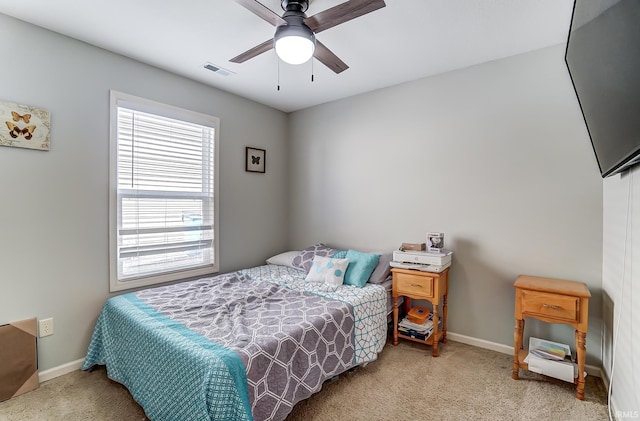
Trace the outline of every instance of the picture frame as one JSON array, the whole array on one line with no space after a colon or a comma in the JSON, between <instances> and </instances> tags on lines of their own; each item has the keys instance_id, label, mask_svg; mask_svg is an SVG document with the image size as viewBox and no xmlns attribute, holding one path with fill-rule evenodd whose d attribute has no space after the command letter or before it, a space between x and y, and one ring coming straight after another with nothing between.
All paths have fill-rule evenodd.
<instances>
[{"instance_id":1,"label":"picture frame","mask_svg":"<svg viewBox=\"0 0 640 421\"><path fill-rule=\"evenodd\" d=\"M432 252L441 252L444 247L444 233L440 232L427 232L426 237L426 243L427 251Z\"/></svg>"},{"instance_id":2,"label":"picture frame","mask_svg":"<svg viewBox=\"0 0 640 421\"><path fill-rule=\"evenodd\" d=\"M266 150L252 147L246 147L245 160L245 171L249 172L266 173Z\"/></svg>"},{"instance_id":3,"label":"picture frame","mask_svg":"<svg viewBox=\"0 0 640 421\"><path fill-rule=\"evenodd\" d=\"M4 101L0 101L0 146L5 146L38 150L44 151L48 151L50 147L50 113L45 109L27 105Z\"/></svg>"}]
</instances>

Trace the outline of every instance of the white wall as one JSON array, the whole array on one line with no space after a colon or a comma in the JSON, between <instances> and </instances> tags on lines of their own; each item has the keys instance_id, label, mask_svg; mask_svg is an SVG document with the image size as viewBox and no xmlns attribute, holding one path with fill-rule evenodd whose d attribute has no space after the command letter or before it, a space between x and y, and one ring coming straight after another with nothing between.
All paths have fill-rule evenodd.
<instances>
[{"instance_id":1,"label":"white wall","mask_svg":"<svg viewBox=\"0 0 640 421\"><path fill-rule=\"evenodd\" d=\"M602 183L572 85L563 61L564 46L557 46L337 101L293 113L290 124L291 152L291 249L323 241L336 247L393 250L403 242L423 241L426 231L444 231L446 247L454 250L454 262L450 273L449 326L451 332L513 346L514 281L518 273L585 281L594 295L590 303L590 331L587 339L588 363L599 365L601 354ZM574 344L572 329L566 326L551 327L531 320L524 331Z\"/></svg>"},{"instance_id":2,"label":"white wall","mask_svg":"<svg viewBox=\"0 0 640 421\"><path fill-rule=\"evenodd\" d=\"M216 116L221 119L220 152L220 269L224 272L263 262L266 257L285 249L287 238L287 114L56 34L0 14L0 38L8 53L0 66L1 100L46 108L51 114L51 150L46 152L0 146L0 324L31 317L54 317L54 335L39 340L39 370L46 370L84 357L91 332L100 309L108 296L108 150L109 90L113 89L165 103ZM267 149L267 174L244 172L244 146L254 146Z\"/></svg>"},{"instance_id":3,"label":"white wall","mask_svg":"<svg viewBox=\"0 0 640 421\"><path fill-rule=\"evenodd\" d=\"M604 183L603 301L604 324L603 337L603 365L611 384L613 408L623 413L617 415L619 419L640 417L640 366L637 359L640 354L640 282L640 272L638 268L640 263L640 165L624 174L608 177Z\"/></svg>"}]
</instances>

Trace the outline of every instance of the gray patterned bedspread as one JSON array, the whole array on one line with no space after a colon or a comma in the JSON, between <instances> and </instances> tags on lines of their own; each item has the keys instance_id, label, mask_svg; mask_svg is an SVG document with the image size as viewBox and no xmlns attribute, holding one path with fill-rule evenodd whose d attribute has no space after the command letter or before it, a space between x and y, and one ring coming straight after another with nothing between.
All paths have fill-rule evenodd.
<instances>
[{"instance_id":1,"label":"gray patterned bedspread","mask_svg":"<svg viewBox=\"0 0 640 421\"><path fill-rule=\"evenodd\" d=\"M324 381L354 366L354 318L351 306L343 302L303 292L293 290L268 282L253 279L240 273L229 274L140 291L134 294L142 301L163 314L205 337L237 353L246 366L249 400L255 420L284 420L295 404L320 390Z\"/></svg>"}]
</instances>

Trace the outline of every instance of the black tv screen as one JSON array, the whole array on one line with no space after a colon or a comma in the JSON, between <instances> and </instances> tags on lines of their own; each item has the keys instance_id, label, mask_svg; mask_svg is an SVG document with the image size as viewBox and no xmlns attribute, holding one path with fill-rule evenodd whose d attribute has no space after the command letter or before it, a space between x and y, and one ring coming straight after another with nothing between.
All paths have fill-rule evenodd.
<instances>
[{"instance_id":1,"label":"black tv screen","mask_svg":"<svg viewBox=\"0 0 640 421\"><path fill-rule=\"evenodd\" d=\"M565 56L565 60L581 107L602 177L606 177L620 172L640 162L640 0L575 0L574 7Z\"/></svg>"}]
</instances>

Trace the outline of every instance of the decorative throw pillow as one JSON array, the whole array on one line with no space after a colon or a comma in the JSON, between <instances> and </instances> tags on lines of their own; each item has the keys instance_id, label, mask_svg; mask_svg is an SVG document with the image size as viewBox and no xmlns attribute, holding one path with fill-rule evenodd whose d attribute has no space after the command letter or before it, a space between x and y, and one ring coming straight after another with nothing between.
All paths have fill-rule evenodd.
<instances>
[{"instance_id":1,"label":"decorative throw pillow","mask_svg":"<svg viewBox=\"0 0 640 421\"><path fill-rule=\"evenodd\" d=\"M344 284L357 286L361 288L364 287L379 261L380 257L380 254L369 253L365 253L350 249L346 252L346 257L350 262L345 275Z\"/></svg>"},{"instance_id":2,"label":"decorative throw pillow","mask_svg":"<svg viewBox=\"0 0 640 421\"><path fill-rule=\"evenodd\" d=\"M333 255L337 250L327 247L325 244L321 243L306 248L299 253L293 260L293 266L298 268L303 269L309 273L314 257L317 256L325 257Z\"/></svg>"},{"instance_id":3,"label":"decorative throw pillow","mask_svg":"<svg viewBox=\"0 0 640 421\"><path fill-rule=\"evenodd\" d=\"M284 252L277 255L271 257L266 260L266 264L294 267L292 262L295 257L301 252L299 251L287 251L289 252Z\"/></svg>"},{"instance_id":4,"label":"decorative throw pillow","mask_svg":"<svg viewBox=\"0 0 640 421\"><path fill-rule=\"evenodd\" d=\"M312 262L312 265L304 281L323 284L334 290L343 284L345 274L349 264L349 259L338 259L319 256L315 256Z\"/></svg>"},{"instance_id":5,"label":"decorative throw pillow","mask_svg":"<svg viewBox=\"0 0 640 421\"><path fill-rule=\"evenodd\" d=\"M387 279L391 272L391 268L390 263L393 258L393 252L381 254L379 261L369 279L368 282L374 284L378 284L383 283Z\"/></svg>"},{"instance_id":6,"label":"decorative throw pillow","mask_svg":"<svg viewBox=\"0 0 640 421\"><path fill-rule=\"evenodd\" d=\"M339 259L346 258L347 250L339 250L335 252L331 257L336 258L341 258Z\"/></svg>"}]
</instances>

